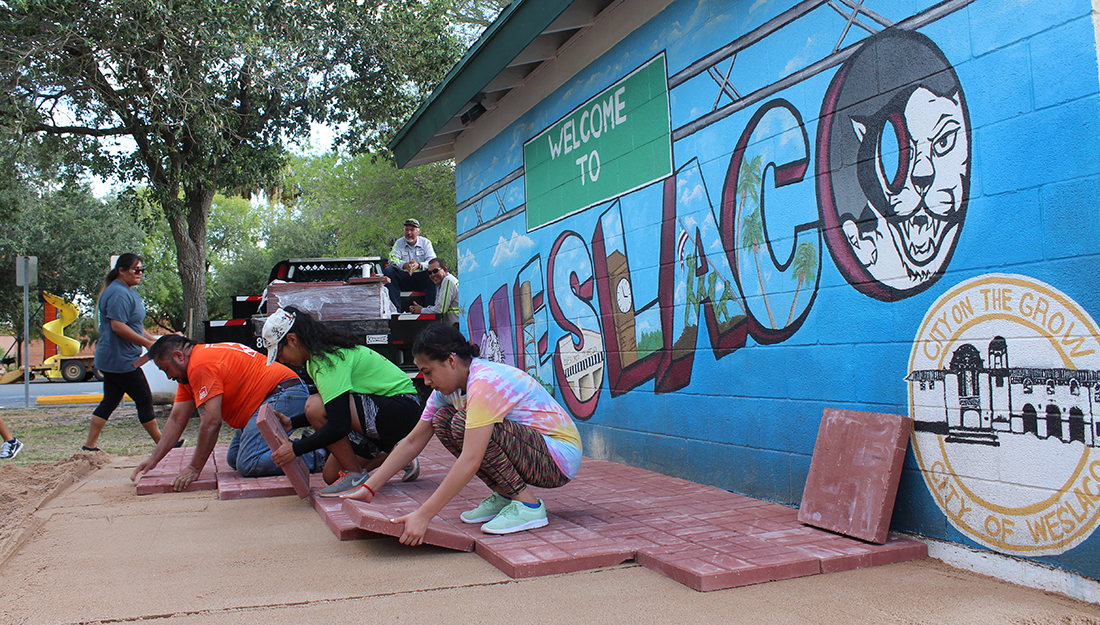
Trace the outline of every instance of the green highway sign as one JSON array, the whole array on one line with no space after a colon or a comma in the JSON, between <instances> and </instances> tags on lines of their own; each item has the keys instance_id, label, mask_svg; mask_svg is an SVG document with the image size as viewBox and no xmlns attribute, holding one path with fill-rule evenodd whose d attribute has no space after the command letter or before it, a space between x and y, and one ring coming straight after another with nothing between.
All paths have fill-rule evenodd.
<instances>
[{"instance_id":1,"label":"green highway sign","mask_svg":"<svg viewBox=\"0 0 1100 625\"><path fill-rule=\"evenodd\" d=\"M524 144L524 171L527 227L530 231L579 211L625 194L671 175L672 165L670 114L666 62L662 53L565 116L540 134Z\"/></svg>"}]
</instances>

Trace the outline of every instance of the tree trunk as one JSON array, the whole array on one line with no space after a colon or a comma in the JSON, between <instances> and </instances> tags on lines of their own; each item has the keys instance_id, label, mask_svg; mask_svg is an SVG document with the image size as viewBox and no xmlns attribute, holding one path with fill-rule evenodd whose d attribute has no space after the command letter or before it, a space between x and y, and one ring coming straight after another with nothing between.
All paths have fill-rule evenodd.
<instances>
[{"instance_id":1,"label":"tree trunk","mask_svg":"<svg viewBox=\"0 0 1100 625\"><path fill-rule=\"evenodd\" d=\"M205 324L208 314L206 296L207 223L215 192L213 188L194 187L185 189L186 212L167 216L172 231L177 253L177 264L182 284L184 321L188 324L186 335L201 344L205 339Z\"/></svg>"}]
</instances>

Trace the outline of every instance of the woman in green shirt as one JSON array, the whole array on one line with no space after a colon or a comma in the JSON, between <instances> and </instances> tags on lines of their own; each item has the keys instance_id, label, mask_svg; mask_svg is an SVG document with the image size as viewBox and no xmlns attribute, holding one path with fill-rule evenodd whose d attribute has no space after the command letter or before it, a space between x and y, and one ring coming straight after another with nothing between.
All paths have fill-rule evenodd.
<instances>
[{"instance_id":1,"label":"woman in green shirt","mask_svg":"<svg viewBox=\"0 0 1100 625\"><path fill-rule=\"evenodd\" d=\"M304 367L318 390L306 402L305 415L292 418L281 417L287 429L311 425L316 431L312 435L287 443L272 453L273 462L281 466L306 453L325 446L330 454L322 475L330 486L320 491L319 496L335 497L358 488L368 477L367 472L380 465L394 445L408 434L420 419L422 407L414 386L407 374L351 334L317 322L306 312L289 305L269 316L262 330L262 341L268 350L268 365L276 360L293 368ZM420 464L415 460L406 467L403 482L417 479Z\"/></svg>"}]
</instances>

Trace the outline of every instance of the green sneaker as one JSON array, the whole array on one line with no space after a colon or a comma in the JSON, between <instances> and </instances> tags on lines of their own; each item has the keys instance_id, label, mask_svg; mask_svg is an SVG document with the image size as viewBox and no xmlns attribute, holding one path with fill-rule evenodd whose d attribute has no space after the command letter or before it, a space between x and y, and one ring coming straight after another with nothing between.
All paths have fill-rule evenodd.
<instances>
[{"instance_id":1,"label":"green sneaker","mask_svg":"<svg viewBox=\"0 0 1100 625\"><path fill-rule=\"evenodd\" d=\"M481 531L491 534L505 534L542 527L548 524L545 505L543 501L539 499L539 508L531 508L523 502L515 500L508 504L490 521L481 526Z\"/></svg>"},{"instance_id":2,"label":"green sneaker","mask_svg":"<svg viewBox=\"0 0 1100 625\"><path fill-rule=\"evenodd\" d=\"M513 500L493 492L493 494L483 500L475 509L464 512L460 515L461 520L466 523L483 523L492 519Z\"/></svg>"}]
</instances>

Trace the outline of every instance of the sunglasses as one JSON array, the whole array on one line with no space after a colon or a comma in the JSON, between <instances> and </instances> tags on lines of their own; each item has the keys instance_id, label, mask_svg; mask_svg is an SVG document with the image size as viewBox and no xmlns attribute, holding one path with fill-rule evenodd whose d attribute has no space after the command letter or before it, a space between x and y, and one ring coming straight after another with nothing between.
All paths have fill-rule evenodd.
<instances>
[{"instance_id":1,"label":"sunglasses","mask_svg":"<svg viewBox=\"0 0 1100 625\"><path fill-rule=\"evenodd\" d=\"M430 275L435 275L435 274L440 272L442 270L439 268L433 268L435 269L430 269L429 272Z\"/></svg>"},{"instance_id":2,"label":"sunglasses","mask_svg":"<svg viewBox=\"0 0 1100 625\"><path fill-rule=\"evenodd\" d=\"M140 267L135 267L130 269L129 271L134 274L139 274L139 275L144 273L144 268L139 266Z\"/></svg>"}]
</instances>

